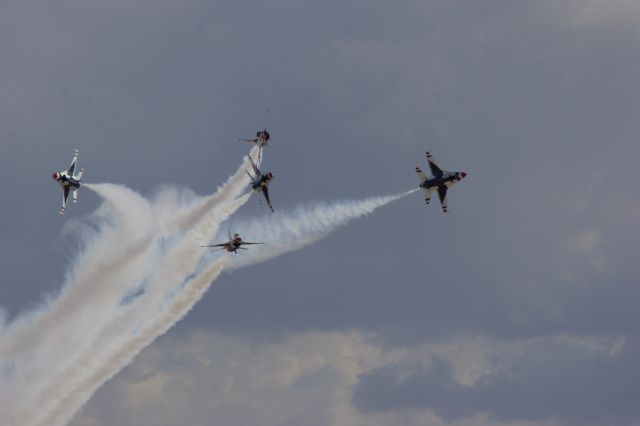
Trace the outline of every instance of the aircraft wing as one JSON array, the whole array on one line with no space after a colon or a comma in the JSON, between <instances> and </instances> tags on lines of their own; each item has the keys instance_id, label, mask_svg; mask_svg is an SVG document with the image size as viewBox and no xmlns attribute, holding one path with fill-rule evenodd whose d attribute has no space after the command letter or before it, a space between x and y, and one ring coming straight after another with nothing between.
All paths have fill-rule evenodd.
<instances>
[{"instance_id":1,"label":"aircraft wing","mask_svg":"<svg viewBox=\"0 0 640 426\"><path fill-rule=\"evenodd\" d=\"M263 186L262 188L262 192L266 201L268 205L272 211L273 212L274 210L271 204L271 202L269 196L268 188L267 186Z\"/></svg>"},{"instance_id":2,"label":"aircraft wing","mask_svg":"<svg viewBox=\"0 0 640 426\"><path fill-rule=\"evenodd\" d=\"M207 245L203 245L200 247L225 247L227 243L219 243L221 244Z\"/></svg>"},{"instance_id":3,"label":"aircraft wing","mask_svg":"<svg viewBox=\"0 0 640 426\"><path fill-rule=\"evenodd\" d=\"M73 177L75 170L76 165L78 156L78 150L75 150L74 152L74 156L68 169L68 174L72 177Z\"/></svg>"},{"instance_id":4,"label":"aircraft wing","mask_svg":"<svg viewBox=\"0 0 640 426\"><path fill-rule=\"evenodd\" d=\"M427 180L428 180L428 178L424 172L418 167L416 167L416 172L418 176L419 179L423 182Z\"/></svg>"},{"instance_id":5,"label":"aircraft wing","mask_svg":"<svg viewBox=\"0 0 640 426\"><path fill-rule=\"evenodd\" d=\"M447 213L447 192L448 188L444 185L440 185L437 190L443 212Z\"/></svg>"},{"instance_id":6,"label":"aircraft wing","mask_svg":"<svg viewBox=\"0 0 640 426\"><path fill-rule=\"evenodd\" d=\"M244 241L240 244L243 245L249 245L264 244L263 242L244 242Z\"/></svg>"},{"instance_id":7,"label":"aircraft wing","mask_svg":"<svg viewBox=\"0 0 640 426\"><path fill-rule=\"evenodd\" d=\"M65 187L63 190L63 195L62 206L60 210L60 214L64 214L64 212L66 208L67 201L69 194L70 190L69 187Z\"/></svg>"},{"instance_id":8,"label":"aircraft wing","mask_svg":"<svg viewBox=\"0 0 640 426\"><path fill-rule=\"evenodd\" d=\"M431 174L434 176L439 177L443 175L443 171L436 163L433 159L431 153L427 150L426 157L427 155L427 160L430 168Z\"/></svg>"}]
</instances>

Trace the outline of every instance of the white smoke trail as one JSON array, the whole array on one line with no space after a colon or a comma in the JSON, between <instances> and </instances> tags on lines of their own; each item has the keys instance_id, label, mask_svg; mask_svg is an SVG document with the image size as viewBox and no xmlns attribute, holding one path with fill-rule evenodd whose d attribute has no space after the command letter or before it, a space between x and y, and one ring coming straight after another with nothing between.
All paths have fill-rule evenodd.
<instances>
[{"instance_id":1,"label":"white smoke trail","mask_svg":"<svg viewBox=\"0 0 640 426\"><path fill-rule=\"evenodd\" d=\"M77 410L88 401L97 388L111 378L125 366L129 364L139 352L154 341L156 337L165 333L178 321L188 313L191 309L202 297L221 272L226 259L222 258L211 264L200 274L185 286L184 290L162 308L140 333L134 336L114 343L113 347L118 350L110 356L108 362L104 362L95 369L89 369L90 374L77 382L75 387L63 393L64 399L45 415L40 412L39 418L31 424L35 426L63 425L69 422ZM70 411L69 406L78 408Z\"/></svg>"},{"instance_id":2,"label":"white smoke trail","mask_svg":"<svg viewBox=\"0 0 640 426\"><path fill-rule=\"evenodd\" d=\"M83 242L92 248L81 253L68 275L68 284L64 286L57 299L48 301L45 307L29 314L16 322L4 332L0 344L0 353L3 357L10 356L16 351L41 345L47 346L49 342L58 342L60 337L57 333L64 332L63 320L81 318L85 313L81 309L87 306L79 302L97 298L113 298L117 291L116 285L100 285L106 283L120 283L119 276L128 274L121 269L134 257L138 256L146 250L152 242L151 230L154 225L146 219L152 216L147 201L136 193L122 186L116 185L104 184L95 186L95 190L108 199L119 200L119 204L107 201L109 214L100 214L99 220L105 225L116 218L120 224L116 227L106 226L99 236L92 235L84 237L92 240Z\"/></svg>"},{"instance_id":3,"label":"white smoke trail","mask_svg":"<svg viewBox=\"0 0 640 426\"><path fill-rule=\"evenodd\" d=\"M81 407L100 386L124 367L138 353L158 336L157 331L165 329L156 324L176 323L177 319L172 319L177 307L190 302L189 308L200 299L190 299L185 295L201 293L191 291L189 277L193 275L200 279L203 274L195 275L198 263L203 253L199 239L209 240L217 230L219 225L248 200L250 193L216 208L194 225L192 230L162 256L162 262L155 268L144 293L130 304L112 312L111 320L92 341L91 350L85 352L70 365L67 371L62 372L60 378L51 380L50 386L39 393L45 397L38 403L39 409L35 414L40 420L29 423L47 425L56 424L53 419L59 418L63 420L72 415L67 407L74 406ZM64 395L64 399L58 400L49 397L53 392Z\"/></svg>"},{"instance_id":4,"label":"white smoke trail","mask_svg":"<svg viewBox=\"0 0 640 426\"><path fill-rule=\"evenodd\" d=\"M18 415L15 424L27 424L20 421L20 407L29 401L33 401L51 379L57 377L71 366L79 354L91 349L92 336L99 330L102 323L112 315L112 306L116 306L124 291L133 281L140 280L147 272L143 263L139 261L152 242L150 235L151 222L148 227L139 215L150 217L148 202L135 193L119 185L100 185L97 190L119 200L117 204L108 202L98 219L103 225L102 230L96 234L90 233L84 244L90 248L80 255L68 277L68 283L57 298L48 302L45 306L10 325L4 331L0 339L0 391L3 395L3 401L0 407L0 424L5 425L7 416ZM119 221L118 227L109 224L114 220Z\"/></svg>"},{"instance_id":5,"label":"white smoke trail","mask_svg":"<svg viewBox=\"0 0 640 426\"><path fill-rule=\"evenodd\" d=\"M252 148L250 152L238 169L223 185L218 188L214 194L207 197L202 197L183 207L176 211L176 203L173 199L168 203L169 209L164 209L158 208L158 216L160 221L164 226L165 232L170 233L179 231L189 227L212 208L224 200L228 200L239 196L249 183L250 179L246 171L251 170L250 159L259 166L258 154L259 150L257 146Z\"/></svg>"},{"instance_id":6,"label":"white smoke trail","mask_svg":"<svg viewBox=\"0 0 640 426\"><path fill-rule=\"evenodd\" d=\"M85 245L86 249L80 256L59 297L2 330L0 342L0 425L62 425L72 416L102 383L115 374L143 348L181 317L180 312L186 313L202 294L190 288L202 287L202 279L214 280L223 266L214 267L217 263L201 272L197 270L203 252L199 245L210 239L217 231L219 224L246 202L250 194L237 198L248 181L245 171L249 161L245 159L240 168L215 194L193 203L190 209L178 204L150 205L146 200L124 187L106 184L85 186L103 196L106 201L103 213L96 220L99 229ZM162 223L159 218L174 220L176 235L167 235L167 222ZM131 302L123 303L129 294Z\"/></svg>"},{"instance_id":7,"label":"white smoke trail","mask_svg":"<svg viewBox=\"0 0 640 426\"><path fill-rule=\"evenodd\" d=\"M241 230L248 241L260 241L266 244L254 246L249 250L242 252L242 256L234 256L229 262L225 270L232 271L250 265L263 262L286 253L297 250L316 242L340 227L355 219L372 213L379 208L419 190L415 189L395 195L380 197L374 197L358 201L351 200L327 204L320 204L310 207L300 207L290 213L280 213L262 218L239 223L235 226Z\"/></svg>"},{"instance_id":8,"label":"white smoke trail","mask_svg":"<svg viewBox=\"0 0 640 426\"><path fill-rule=\"evenodd\" d=\"M21 405L36 398L49 379L56 377L72 363L77 354L89 348L91 337L100 327L102 318L108 318L111 314L111 306L116 303L123 288L120 284L125 283L125 288L130 279L139 279L144 276L144 271L137 267L133 268L128 255L138 256L147 244L147 227L139 228L134 210L144 211L145 202L134 193L113 185L104 189L115 193L126 202L121 207L131 206L132 210L124 214L133 221L123 220L121 227L112 227L106 224L109 220L102 217L103 229L94 238L94 243L87 243L91 248L82 254L59 297L51 301L47 305L7 328L0 341L0 365L7 369L0 379L0 389L12 384L11 402L0 410L0 421L6 416L12 416L14 424L25 424L19 414ZM134 233L133 244L126 244L127 230ZM144 229L140 238L135 238L135 229ZM114 245L122 245L122 251L113 250ZM97 321L86 321L94 317ZM12 408L8 414L6 408Z\"/></svg>"}]
</instances>

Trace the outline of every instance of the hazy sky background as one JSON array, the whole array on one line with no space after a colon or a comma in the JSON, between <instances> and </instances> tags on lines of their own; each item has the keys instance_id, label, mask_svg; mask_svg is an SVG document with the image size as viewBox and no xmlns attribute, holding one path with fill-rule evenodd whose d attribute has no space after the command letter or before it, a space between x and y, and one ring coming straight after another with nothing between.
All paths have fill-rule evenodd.
<instances>
[{"instance_id":1,"label":"hazy sky background","mask_svg":"<svg viewBox=\"0 0 640 426\"><path fill-rule=\"evenodd\" d=\"M424 152L429 148L443 168L468 172L469 176L449 193L449 214L442 214L437 202L426 208L420 194L397 201L307 249L221 277L184 321L140 354L133 364L97 392L71 424L75 426L140 425L341 425L639 425L640 290L638 283L640 197L636 172L640 149L640 26L640 5L632 0L476 1L273 1L141 0L87 1L4 0L0 4L0 188L0 302L10 319L58 290L76 248L66 233L76 219L93 211L101 201L88 190L80 191L80 203L58 216L61 192L49 175L68 166L74 147L79 149L86 182L120 182L148 196L166 183L210 194L238 165L249 146L236 141L263 128L268 107L272 142L265 152L264 167L277 175L271 188L275 213L308 203L396 193L418 186L414 166L426 167ZM238 218L271 214L254 198L238 214Z\"/></svg>"}]
</instances>

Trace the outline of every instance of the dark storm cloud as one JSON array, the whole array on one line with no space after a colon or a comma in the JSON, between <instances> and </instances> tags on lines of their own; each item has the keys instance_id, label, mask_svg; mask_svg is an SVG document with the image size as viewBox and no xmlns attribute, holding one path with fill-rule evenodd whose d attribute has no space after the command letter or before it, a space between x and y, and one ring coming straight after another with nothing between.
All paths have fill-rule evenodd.
<instances>
[{"instance_id":1,"label":"dark storm cloud","mask_svg":"<svg viewBox=\"0 0 640 426\"><path fill-rule=\"evenodd\" d=\"M556 419L563 424L633 424L640 413L640 409L633 398L640 376L634 366L639 347L637 340L627 343L621 352L614 354L592 348L588 344L567 342L537 343L528 348L524 354L510 366L502 371L490 373L470 386L464 385L455 380L451 366L447 361L434 359L433 366L428 371L418 371L402 379L397 366L389 365L362 375L354 391L353 402L362 412L377 412L404 409L429 408L449 422L478 413L488 413L492 418L501 421L527 420L532 421Z\"/></svg>"}]
</instances>

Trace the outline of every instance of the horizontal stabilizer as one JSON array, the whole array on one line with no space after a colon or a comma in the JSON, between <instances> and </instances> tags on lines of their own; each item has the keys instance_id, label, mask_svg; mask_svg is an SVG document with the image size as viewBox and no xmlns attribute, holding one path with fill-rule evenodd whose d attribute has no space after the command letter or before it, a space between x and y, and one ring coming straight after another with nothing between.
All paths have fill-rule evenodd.
<instances>
[{"instance_id":1,"label":"horizontal stabilizer","mask_svg":"<svg viewBox=\"0 0 640 426\"><path fill-rule=\"evenodd\" d=\"M431 190L426 189L425 188L424 193L425 204L429 205L430 204Z\"/></svg>"}]
</instances>

